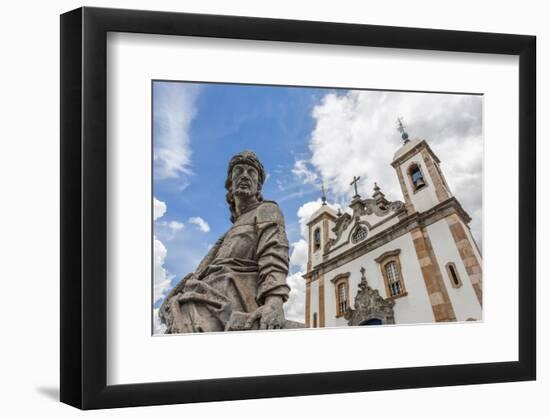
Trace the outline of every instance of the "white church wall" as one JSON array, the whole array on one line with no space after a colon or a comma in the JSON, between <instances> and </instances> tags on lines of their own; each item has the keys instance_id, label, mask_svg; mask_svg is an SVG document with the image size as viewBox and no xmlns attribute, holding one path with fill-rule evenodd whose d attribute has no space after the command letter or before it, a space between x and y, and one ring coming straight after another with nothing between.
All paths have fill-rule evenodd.
<instances>
[{"instance_id":1,"label":"white church wall","mask_svg":"<svg viewBox=\"0 0 550 417\"><path fill-rule=\"evenodd\" d=\"M343 325L348 325L344 318L336 318L336 301L334 285L330 280L339 274L349 272L350 305L353 305L361 278L360 268L364 267L368 284L373 288L378 290L383 297L387 298L384 279L379 264L374 260L384 252L397 249L401 249L400 259L407 295L396 299L394 310L396 323L426 323L433 322L434 318L426 289L411 236L406 234L369 253L325 274L325 293L326 301L325 310L326 314L325 318L327 327Z\"/></svg>"},{"instance_id":2,"label":"white church wall","mask_svg":"<svg viewBox=\"0 0 550 417\"><path fill-rule=\"evenodd\" d=\"M414 206L417 212L422 212L428 210L438 203L438 201L433 182L429 175L428 170L420 154L416 154L401 164L399 168L401 170L407 190ZM427 185L418 191L414 192L409 175L408 175L407 171L409 167L413 162L419 165L421 168L424 179Z\"/></svg>"},{"instance_id":3,"label":"white church wall","mask_svg":"<svg viewBox=\"0 0 550 417\"><path fill-rule=\"evenodd\" d=\"M316 251L312 249L312 265L315 266L319 264L323 261L322 255L323 251L322 247L321 249L316 250Z\"/></svg>"},{"instance_id":4,"label":"white church wall","mask_svg":"<svg viewBox=\"0 0 550 417\"><path fill-rule=\"evenodd\" d=\"M412 238L411 234L407 234L389 243L385 247L380 248L375 256L376 257L388 250L401 249L400 260L402 271L402 275L407 293L407 295L395 300L396 304L394 307L395 318L396 324L411 323L425 323L434 322L434 317L425 283ZM379 269L380 278L382 273Z\"/></svg>"},{"instance_id":5,"label":"white church wall","mask_svg":"<svg viewBox=\"0 0 550 417\"><path fill-rule=\"evenodd\" d=\"M318 320L318 324L319 322L319 295L318 286L319 280L311 282L311 291L310 318L310 327L313 327L313 314L317 312Z\"/></svg>"},{"instance_id":6,"label":"white church wall","mask_svg":"<svg viewBox=\"0 0 550 417\"><path fill-rule=\"evenodd\" d=\"M482 320L482 309L479 303L455 242L450 231L447 221L443 219L427 227L434 252L438 261L438 264L457 319L457 321L464 321L469 318L473 318L478 320ZM458 273L462 282L462 286L458 288L453 288L450 278L445 267L448 262L453 262L458 270Z\"/></svg>"},{"instance_id":7,"label":"white church wall","mask_svg":"<svg viewBox=\"0 0 550 417\"><path fill-rule=\"evenodd\" d=\"M343 232L339 241L335 243L334 249L330 251L328 259L334 258L352 247L361 243L352 244L350 236L354 229L354 222ZM397 216L387 221L368 231L367 239L398 223L399 219ZM384 217L379 217L375 215L371 215L367 216L361 216L360 221L367 221L373 227L384 220ZM347 242L346 244L342 245L343 242Z\"/></svg>"},{"instance_id":8,"label":"white church wall","mask_svg":"<svg viewBox=\"0 0 550 417\"><path fill-rule=\"evenodd\" d=\"M393 211L389 216L383 217L379 217L375 215L365 216L370 225L373 227L371 231L369 237L377 234L400 222L398 216L395 216L385 221L384 220L394 214Z\"/></svg>"}]
</instances>

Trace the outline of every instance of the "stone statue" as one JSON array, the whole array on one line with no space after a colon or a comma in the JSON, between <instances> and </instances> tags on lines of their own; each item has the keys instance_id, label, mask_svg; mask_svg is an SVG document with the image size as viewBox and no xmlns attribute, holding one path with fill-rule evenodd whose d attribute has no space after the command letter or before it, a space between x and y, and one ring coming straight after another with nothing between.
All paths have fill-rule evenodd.
<instances>
[{"instance_id":1,"label":"stone statue","mask_svg":"<svg viewBox=\"0 0 550 417\"><path fill-rule=\"evenodd\" d=\"M264 200L260 192L265 179L265 170L256 155L248 150L236 155L230 160L225 185L227 191L226 198L230 209L232 226L214 245L200 263L195 272L184 277L167 296L159 311L160 318L167 326L166 333L178 333L291 328L304 327L299 323L285 320L283 305L289 298L290 289L286 282L289 262L289 248L282 211L275 202Z\"/></svg>"}]
</instances>

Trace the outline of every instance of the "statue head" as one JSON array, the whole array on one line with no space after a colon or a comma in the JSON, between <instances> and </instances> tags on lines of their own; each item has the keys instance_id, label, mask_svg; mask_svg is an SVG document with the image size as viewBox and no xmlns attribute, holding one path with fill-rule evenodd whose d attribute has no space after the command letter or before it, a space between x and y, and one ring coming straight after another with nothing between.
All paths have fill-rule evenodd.
<instances>
[{"instance_id":1,"label":"statue head","mask_svg":"<svg viewBox=\"0 0 550 417\"><path fill-rule=\"evenodd\" d=\"M238 196L248 197L253 196L259 201L263 200L261 191L265 178L265 171L262 164L253 151L244 151L232 157L228 165L227 178L226 176L225 187L227 191L226 197L231 213L231 221L234 222L237 216L235 205L235 197Z\"/></svg>"}]
</instances>

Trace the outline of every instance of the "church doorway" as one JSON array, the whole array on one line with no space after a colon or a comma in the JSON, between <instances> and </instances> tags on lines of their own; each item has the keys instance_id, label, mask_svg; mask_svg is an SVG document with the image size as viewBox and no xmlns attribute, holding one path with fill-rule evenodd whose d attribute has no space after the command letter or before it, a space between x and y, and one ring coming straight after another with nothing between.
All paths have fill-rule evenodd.
<instances>
[{"instance_id":1,"label":"church doorway","mask_svg":"<svg viewBox=\"0 0 550 417\"><path fill-rule=\"evenodd\" d=\"M380 319L374 318L373 319L369 319L364 321L359 324L360 326L367 325L382 325L382 321Z\"/></svg>"}]
</instances>

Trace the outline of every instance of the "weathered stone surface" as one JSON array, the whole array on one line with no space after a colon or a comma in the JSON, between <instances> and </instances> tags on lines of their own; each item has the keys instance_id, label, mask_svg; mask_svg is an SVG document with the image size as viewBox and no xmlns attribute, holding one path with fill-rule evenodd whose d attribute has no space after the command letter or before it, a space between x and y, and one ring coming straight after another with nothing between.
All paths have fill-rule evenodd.
<instances>
[{"instance_id":1,"label":"weathered stone surface","mask_svg":"<svg viewBox=\"0 0 550 417\"><path fill-rule=\"evenodd\" d=\"M351 327L366 324L368 320L376 319L380 320L382 324L395 324L393 307L396 303L392 300L386 300L379 294L378 290L372 289L368 284L363 270L360 284L358 285L359 289L354 302L354 308L347 311L345 317Z\"/></svg>"},{"instance_id":2,"label":"weathered stone surface","mask_svg":"<svg viewBox=\"0 0 550 417\"><path fill-rule=\"evenodd\" d=\"M267 329L296 328L299 324L285 320L282 304L288 300L290 289L286 282L289 262L289 247L282 213L276 202L264 200L261 193L265 172L261 163L253 152L246 151L234 156L230 161L225 185L227 190L226 199L229 205L233 225L216 243L200 263L196 271L184 277L166 298L159 311L160 318L167 326L166 333L175 333Z\"/></svg>"}]
</instances>

